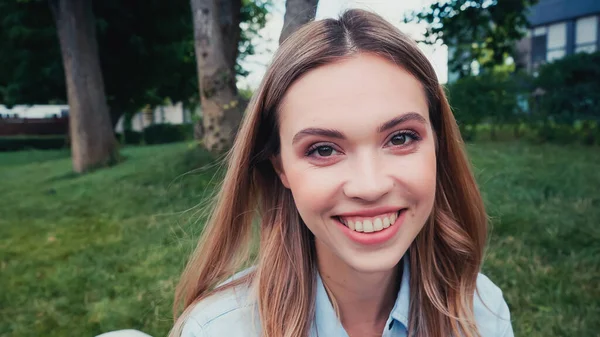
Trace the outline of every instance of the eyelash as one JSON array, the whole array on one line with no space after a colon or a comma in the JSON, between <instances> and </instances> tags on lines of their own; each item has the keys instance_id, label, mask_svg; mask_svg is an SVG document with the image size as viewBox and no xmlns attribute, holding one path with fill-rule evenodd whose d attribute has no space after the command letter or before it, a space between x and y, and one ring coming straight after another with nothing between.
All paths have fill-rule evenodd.
<instances>
[{"instance_id":1,"label":"eyelash","mask_svg":"<svg viewBox=\"0 0 600 337\"><path fill-rule=\"evenodd\" d=\"M417 142L422 139L416 131L410 130L402 130L404 131L399 131L391 135L386 143L386 144L390 142L394 137L402 135L407 136L411 138L411 142ZM305 156L309 157L313 155L319 148L325 147L329 147L336 151L334 147L327 143L315 143L308 148L305 154ZM407 145L390 145L395 146L401 147Z\"/></svg>"},{"instance_id":2,"label":"eyelash","mask_svg":"<svg viewBox=\"0 0 600 337\"><path fill-rule=\"evenodd\" d=\"M402 130L391 135L391 136L388 141L388 143L395 137L401 135L407 136L411 138L411 142L417 142L421 140L421 139L420 135L416 132L412 130ZM403 145L396 145L399 146L405 146Z\"/></svg>"}]
</instances>

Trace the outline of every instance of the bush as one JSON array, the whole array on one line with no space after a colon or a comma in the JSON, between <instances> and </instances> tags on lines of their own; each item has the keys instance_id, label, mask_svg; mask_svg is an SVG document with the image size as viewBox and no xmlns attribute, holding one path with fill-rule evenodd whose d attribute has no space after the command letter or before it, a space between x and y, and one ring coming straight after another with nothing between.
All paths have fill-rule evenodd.
<instances>
[{"instance_id":1,"label":"bush","mask_svg":"<svg viewBox=\"0 0 600 337\"><path fill-rule=\"evenodd\" d=\"M536 87L540 94L535 112L540 115L542 121L553 121L554 123L574 126L577 121L600 121L600 51L592 54L582 53L571 55L540 67L539 74L535 80Z\"/></svg>"},{"instance_id":2,"label":"bush","mask_svg":"<svg viewBox=\"0 0 600 337\"><path fill-rule=\"evenodd\" d=\"M448 98L462 135L465 140L473 140L476 132L474 127L483 120L484 115L480 109L481 103L482 95L473 95L473 92L479 91L479 80L475 77L465 77L467 78L462 78L447 86Z\"/></svg>"},{"instance_id":3,"label":"bush","mask_svg":"<svg viewBox=\"0 0 600 337\"><path fill-rule=\"evenodd\" d=\"M156 124L148 127L144 129L143 133L143 137L146 144L159 144L177 142L188 140L193 138L193 124L182 124L178 125L172 124Z\"/></svg>"},{"instance_id":4,"label":"bush","mask_svg":"<svg viewBox=\"0 0 600 337\"><path fill-rule=\"evenodd\" d=\"M495 138L496 126L512 123L518 124L525 118L524 110L519 101L526 96L527 88L527 76L520 74L509 75L508 73L493 72L475 76L464 77L447 86L449 100L462 135L465 140L472 140L476 137L477 126L485 121L490 124L491 138Z\"/></svg>"},{"instance_id":5,"label":"bush","mask_svg":"<svg viewBox=\"0 0 600 337\"><path fill-rule=\"evenodd\" d=\"M540 142L547 142L563 144L579 143L585 145L600 145L600 127L596 121L577 121L570 125L566 123L557 123L552 120L544 122L540 122L535 125L535 141Z\"/></svg>"},{"instance_id":6,"label":"bush","mask_svg":"<svg viewBox=\"0 0 600 337\"><path fill-rule=\"evenodd\" d=\"M136 145L145 144L158 144L178 142L188 140L193 138L193 124L182 124L178 125L172 124L156 124L146 127L143 132L128 130L123 133L116 134L122 144Z\"/></svg>"},{"instance_id":7,"label":"bush","mask_svg":"<svg viewBox=\"0 0 600 337\"><path fill-rule=\"evenodd\" d=\"M598 124L600 120L600 51L592 54L582 53L571 55L540 67L538 76L535 80L536 94L532 101L533 107L532 112L537 120L536 128L538 141L563 142L577 142L588 145L600 144L600 132Z\"/></svg>"},{"instance_id":8,"label":"bush","mask_svg":"<svg viewBox=\"0 0 600 337\"><path fill-rule=\"evenodd\" d=\"M68 138L64 135L54 135L52 136L22 136L0 137L0 151L4 152L7 151L18 151L32 149L39 149L43 150L50 149L60 149L68 146Z\"/></svg>"},{"instance_id":9,"label":"bush","mask_svg":"<svg viewBox=\"0 0 600 337\"><path fill-rule=\"evenodd\" d=\"M125 144L138 145L142 143L143 139L143 134L144 133L131 130L126 130L122 133L117 134L117 138L119 139L121 144Z\"/></svg>"}]
</instances>

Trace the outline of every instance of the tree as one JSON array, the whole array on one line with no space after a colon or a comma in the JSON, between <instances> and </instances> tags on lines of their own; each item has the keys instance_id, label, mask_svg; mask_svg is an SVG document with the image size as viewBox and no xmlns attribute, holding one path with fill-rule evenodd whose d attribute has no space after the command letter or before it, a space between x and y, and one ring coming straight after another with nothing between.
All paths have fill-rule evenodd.
<instances>
[{"instance_id":1,"label":"tree","mask_svg":"<svg viewBox=\"0 0 600 337\"><path fill-rule=\"evenodd\" d=\"M245 55L253 53L250 42L253 33L257 33L258 29L264 27L266 10L264 3L258 4L253 1L229 0L190 0L194 25L195 47L200 94L203 114L202 124L202 134L204 146L211 151L218 153L227 150L232 144L245 107L245 102L238 94L236 83L236 71L241 69L238 64L241 46ZM248 32L242 33L240 23L243 18L248 24Z\"/></svg>"},{"instance_id":2,"label":"tree","mask_svg":"<svg viewBox=\"0 0 600 337\"><path fill-rule=\"evenodd\" d=\"M104 0L92 2L99 56L111 120L113 127L124 112L132 114L148 104L153 105L163 104L168 97L173 101L188 101L197 95L197 80L195 70L192 23L188 0L161 1L157 0L137 1ZM26 104L63 103L67 100L61 53L53 17L47 1L36 0L0 1L0 12L4 14L0 19L0 96L0 102L7 105ZM160 13L158 20L156 13Z\"/></svg>"},{"instance_id":3,"label":"tree","mask_svg":"<svg viewBox=\"0 0 600 337\"><path fill-rule=\"evenodd\" d=\"M504 64L509 57L516 59L515 43L525 36L528 25L525 10L539 0L516 0L512 1L486 0L450 0L437 2L419 12L412 13L405 18L405 22L419 21L427 23L425 38L421 41L430 44L443 43L447 45L451 54L449 61L449 70L456 73L461 77L472 74L471 63L476 62L483 71Z\"/></svg>"},{"instance_id":4,"label":"tree","mask_svg":"<svg viewBox=\"0 0 600 337\"><path fill-rule=\"evenodd\" d=\"M202 126L203 145L209 150L216 153L226 151L232 144L247 102L239 95L235 78L236 73L245 74L240 70L239 63L240 56L254 53L251 43L251 36L257 34L259 29L265 25L266 3L247 0L190 0L194 25L195 47L200 95L203 113ZM316 10L316 1L312 0L305 3L314 3L307 13L297 0L293 0L286 5L286 9L291 11L285 15L289 27L287 34L298 28L300 22L307 22L314 17ZM248 28L240 31L239 25L241 20L247 23ZM301 19L292 19L299 15Z\"/></svg>"},{"instance_id":5,"label":"tree","mask_svg":"<svg viewBox=\"0 0 600 337\"><path fill-rule=\"evenodd\" d=\"M101 74L91 0L50 0L50 5L56 24L62 56L69 104L70 134L72 153L72 159L74 171L80 173L99 166L108 164L116 159L117 151L117 143L113 132L105 96L103 79Z\"/></svg>"},{"instance_id":6,"label":"tree","mask_svg":"<svg viewBox=\"0 0 600 337\"><path fill-rule=\"evenodd\" d=\"M197 81L194 55L192 22L188 0L174 0L170 1L156 0L139 1L103 0L93 2L93 10L97 20L97 34L101 65L105 81L107 98L113 125L117 123L120 116L124 114L131 116L139 111L147 105L152 107L164 104L166 100L187 103L197 95Z\"/></svg>"},{"instance_id":7,"label":"tree","mask_svg":"<svg viewBox=\"0 0 600 337\"><path fill-rule=\"evenodd\" d=\"M280 44L301 26L314 19L317 11L318 0L286 0L286 10L284 18L284 23L282 31L280 35L279 42Z\"/></svg>"},{"instance_id":8,"label":"tree","mask_svg":"<svg viewBox=\"0 0 600 337\"><path fill-rule=\"evenodd\" d=\"M164 104L165 100L187 104L198 104L198 81L194 48L194 36L192 15L189 0L140 0L134 1L104 0L94 2L94 12L98 19L98 38L100 46L100 57L106 84L109 107L115 124L123 113L134 114L147 105L153 106ZM245 56L254 52L250 41L256 36L258 30L264 27L267 10L264 2L250 1L242 1L240 7L222 9L222 13L237 13L236 17L224 15L220 18L223 37L240 44L239 53L236 44L227 41L226 46L232 46L226 52L229 64L233 64L237 74L245 74L239 63ZM244 23L244 29L240 31L240 23ZM222 7L231 2L221 2Z\"/></svg>"},{"instance_id":9,"label":"tree","mask_svg":"<svg viewBox=\"0 0 600 337\"><path fill-rule=\"evenodd\" d=\"M66 90L60 49L57 36L54 21L46 1L19 2L15 1L0 1L0 65L0 104L4 104L10 107L16 104L33 103L66 103Z\"/></svg>"},{"instance_id":10,"label":"tree","mask_svg":"<svg viewBox=\"0 0 600 337\"><path fill-rule=\"evenodd\" d=\"M191 6L193 15L196 57L200 86L200 95L202 104L204 132L203 139L206 148L214 152L223 152L231 146L235 132L241 119L242 111L237 91L234 64L231 60L237 60L237 43L236 38L239 27L239 9L241 5L240 1L216 0L191 0ZM220 22L221 17L227 24L224 28L225 32L230 29L229 35L225 35Z\"/></svg>"}]
</instances>

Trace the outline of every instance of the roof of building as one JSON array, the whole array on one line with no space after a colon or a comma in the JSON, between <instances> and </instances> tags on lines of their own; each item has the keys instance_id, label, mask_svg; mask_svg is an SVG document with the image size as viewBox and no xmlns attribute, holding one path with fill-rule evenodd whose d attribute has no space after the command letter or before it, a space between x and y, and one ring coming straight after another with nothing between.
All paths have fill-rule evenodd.
<instances>
[{"instance_id":1,"label":"roof of building","mask_svg":"<svg viewBox=\"0 0 600 337\"><path fill-rule=\"evenodd\" d=\"M533 27L537 26L576 18L589 15L600 14L600 0L540 0L537 4L531 7L528 16L529 21Z\"/></svg>"}]
</instances>

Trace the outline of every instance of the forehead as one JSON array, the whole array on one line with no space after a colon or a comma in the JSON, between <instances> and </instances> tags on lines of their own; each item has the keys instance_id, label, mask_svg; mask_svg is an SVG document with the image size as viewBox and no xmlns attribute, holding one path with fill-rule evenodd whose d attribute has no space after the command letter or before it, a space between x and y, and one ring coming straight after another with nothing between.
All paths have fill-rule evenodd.
<instances>
[{"instance_id":1,"label":"forehead","mask_svg":"<svg viewBox=\"0 0 600 337\"><path fill-rule=\"evenodd\" d=\"M317 68L306 73L289 88L285 95L279 112L280 126L288 131L298 130L310 126L338 127L345 124L349 127L377 125L402 113L411 112L419 113L429 122L429 116L427 102L421 83L403 68L382 57L371 54L359 54L359 55Z\"/></svg>"}]
</instances>

